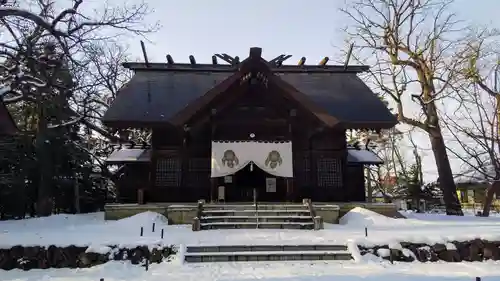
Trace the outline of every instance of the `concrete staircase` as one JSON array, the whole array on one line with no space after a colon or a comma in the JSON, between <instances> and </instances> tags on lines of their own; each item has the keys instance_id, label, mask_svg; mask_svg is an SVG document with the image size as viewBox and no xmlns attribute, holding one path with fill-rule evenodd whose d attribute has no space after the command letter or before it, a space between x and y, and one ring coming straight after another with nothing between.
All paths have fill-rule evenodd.
<instances>
[{"instance_id":1,"label":"concrete staircase","mask_svg":"<svg viewBox=\"0 0 500 281\"><path fill-rule=\"evenodd\" d=\"M188 246L184 255L184 260L189 263L210 262L232 262L241 261L245 262L252 261L278 261L305 260L309 261L318 260L351 260L352 257L346 246L340 245L254 245L250 246L246 245L240 245L238 246Z\"/></svg>"},{"instance_id":2,"label":"concrete staircase","mask_svg":"<svg viewBox=\"0 0 500 281\"><path fill-rule=\"evenodd\" d=\"M199 218L199 226L200 230L217 229L260 229L264 228L271 229L314 229L315 225L314 218L309 209L308 205L300 204L257 204L257 208L254 204L238 205L212 204L207 204L202 207Z\"/></svg>"}]
</instances>

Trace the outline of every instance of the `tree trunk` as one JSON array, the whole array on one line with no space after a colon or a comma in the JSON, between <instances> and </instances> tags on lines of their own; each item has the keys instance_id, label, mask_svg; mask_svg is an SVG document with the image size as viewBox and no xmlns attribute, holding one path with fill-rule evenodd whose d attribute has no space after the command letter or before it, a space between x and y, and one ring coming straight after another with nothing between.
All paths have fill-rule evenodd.
<instances>
[{"instance_id":1,"label":"tree trunk","mask_svg":"<svg viewBox=\"0 0 500 281\"><path fill-rule=\"evenodd\" d=\"M430 141L436 164L439 177L439 186L442 191L447 215L452 215L463 216L463 214L459 200L456 191L456 186L454 182L452 171L445 144L440 127L438 126L432 126L429 130Z\"/></svg>"},{"instance_id":2,"label":"tree trunk","mask_svg":"<svg viewBox=\"0 0 500 281\"><path fill-rule=\"evenodd\" d=\"M52 164L49 160L49 152L45 144L45 137L38 135L36 143L37 147L36 149L36 153L38 160L40 179L38 187L38 193L36 207L37 216L47 216L51 215L53 210L54 204L52 196Z\"/></svg>"},{"instance_id":3,"label":"tree trunk","mask_svg":"<svg viewBox=\"0 0 500 281\"><path fill-rule=\"evenodd\" d=\"M45 112L43 103L38 104L38 122L36 139L35 146L36 144L35 150L40 174L37 197L36 210L38 216L48 216L52 214L53 208L54 206L52 190L53 174L53 164L51 160L51 155L48 143L47 142L47 122L45 116Z\"/></svg>"},{"instance_id":4,"label":"tree trunk","mask_svg":"<svg viewBox=\"0 0 500 281\"><path fill-rule=\"evenodd\" d=\"M497 176L493 182L488 188L486 194L486 196L483 208L482 216L488 217L490 212L491 206L494 196L494 194L500 194L500 181L498 178L498 173ZM500 94L497 93L495 96L496 104L496 115L497 119L495 120L496 122L497 136L500 135Z\"/></svg>"},{"instance_id":5,"label":"tree trunk","mask_svg":"<svg viewBox=\"0 0 500 281\"><path fill-rule=\"evenodd\" d=\"M500 182L499 180L495 180L488 188L486 194L486 196L483 208L482 216L488 217L489 216L492 203L495 194L500 194Z\"/></svg>"},{"instance_id":6,"label":"tree trunk","mask_svg":"<svg viewBox=\"0 0 500 281\"><path fill-rule=\"evenodd\" d=\"M75 211L77 214L81 213L80 202L80 189L77 176L75 174L74 189L74 199Z\"/></svg>"},{"instance_id":7,"label":"tree trunk","mask_svg":"<svg viewBox=\"0 0 500 281\"><path fill-rule=\"evenodd\" d=\"M368 203L372 203L373 201L373 190L372 186L371 173L369 167L365 168L367 171L367 196L366 200Z\"/></svg>"}]
</instances>

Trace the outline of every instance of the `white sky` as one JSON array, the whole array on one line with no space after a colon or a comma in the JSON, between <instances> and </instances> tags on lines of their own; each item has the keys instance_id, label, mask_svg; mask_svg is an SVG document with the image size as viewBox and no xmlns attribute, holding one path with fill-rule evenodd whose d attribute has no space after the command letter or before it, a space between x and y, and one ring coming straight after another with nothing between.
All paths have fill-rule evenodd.
<instances>
[{"instance_id":1,"label":"white sky","mask_svg":"<svg viewBox=\"0 0 500 281\"><path fill-rule=\"evenodd\" d=\"M288 63L295 63L304 55L308 64L316 64L325 56L330 56L334 60L339 57L340 49L346 49L344 41L345 35L339 30L345 26L346 18L338 9L344 6L344 1L336 0L295 1L285 0L255 0L251 1L231 0L213 0L209 1L195 0L147 0L148 5L156 11L146 19L151 23L159 21L162 26L158 32L148 35L147 51L150 61L164 62L166 54L171 54L175 62L188 62L188 55L194 55L198 62L210 62L213 53L227 53L233 56L237 55L243 58L247 56L249 48L256 46L263 48L263 57L270 59L284 53L294 55ZM457 0L452 7L459 18L474 24L485 25L500 28L500 21L496 20L500 6L500 0L483 0L479 1ZM437 176L433 155L429 148L428 137L416 132L415 137L422 151L426 181L434 181ZM138 37L130 37L122 43L129 45L133 57L141 59L142 55ZM460 173L460 163L452 159L454 173ZM102 1L90 0L94 5L99 5Z\"/></svg>"}]
</instances>

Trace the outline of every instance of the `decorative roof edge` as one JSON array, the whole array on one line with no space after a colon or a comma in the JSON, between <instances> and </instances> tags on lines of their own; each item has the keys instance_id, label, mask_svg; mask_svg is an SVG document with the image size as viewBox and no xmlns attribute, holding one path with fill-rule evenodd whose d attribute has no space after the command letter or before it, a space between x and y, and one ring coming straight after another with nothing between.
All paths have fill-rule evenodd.
<instances>
[{"instance_id":1,"label":"decorative roof edge","mask_svg":"<svg viewBox=\"0 0 500 281\"><path fill-rule=\"evenodd\" d=\"M168 63L148 63L148 64L141 62L126 62L122 64L125 68L137 71L161 71L184 72L230 72L230 73L238 71L238 65L220 64L201 64L179 63L170 64ZM272 67L271 71L275 73L361 73L369 70L369 66L363 65L350 65L346 67L342 65L283 65L278 67Z\"/></svg>"},{"instance_id":2,"label":"decorative roof edge","mask_svg":"<svg viewBox=\"0 0 500 281\"><path fill-rule=\"evenodd\" d=\"M287 140L270 141L264 140L230 140L232 141L226 140L212 140L212 143L245 143L249 142L266 143L290 143L293 141Z\"/></svg>"}]
</instances>

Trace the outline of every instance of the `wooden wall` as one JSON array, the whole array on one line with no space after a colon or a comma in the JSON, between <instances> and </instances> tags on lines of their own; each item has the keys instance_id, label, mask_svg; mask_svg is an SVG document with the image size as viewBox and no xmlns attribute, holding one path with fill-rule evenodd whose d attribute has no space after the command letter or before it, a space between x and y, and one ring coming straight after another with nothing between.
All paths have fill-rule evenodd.
<instances>
[{"instance_id":1,"label":"wooden wall","mask_svg":"<svg viewBox=\"0 0 500 281\"><path fill-rule=\"evenodd\" d=\"M358 182L346 179L359 175L359 169L346 166L346 144L345 129L327 129L309 112L305 112L300 105L278 93L272 93L263 88L255 88L246 93L227 93L226 102L219 101L200 111L188 124L188 129L168 127L153 129L152 143L154 151L151 167L151 187L148 194L149 200L175 202L194 202L199 199L210 199L211 192L210 169L211 140L250 140L250 133L256 134L254 140L292 140L294 157L294 199L299 201L303 198L310 198L314 201L346 201L352 198L361 198L358 191L349 191L349 185L359 186Z\"/></svg>"},{"instance_id":2,"label":"wooden wall","mask_svg":"<svg viewBox=\"0 0 500 281\"><path fill-rule=\"evenodd\" d=\"M120 203L137 203L137 190L140 188L147 188L149 184L150 165L142 163L132 163L124 165L122 169L118 170L119 178L115 181L118 188L117 193L117 198Z\"/></svg>"}]
</instances>

